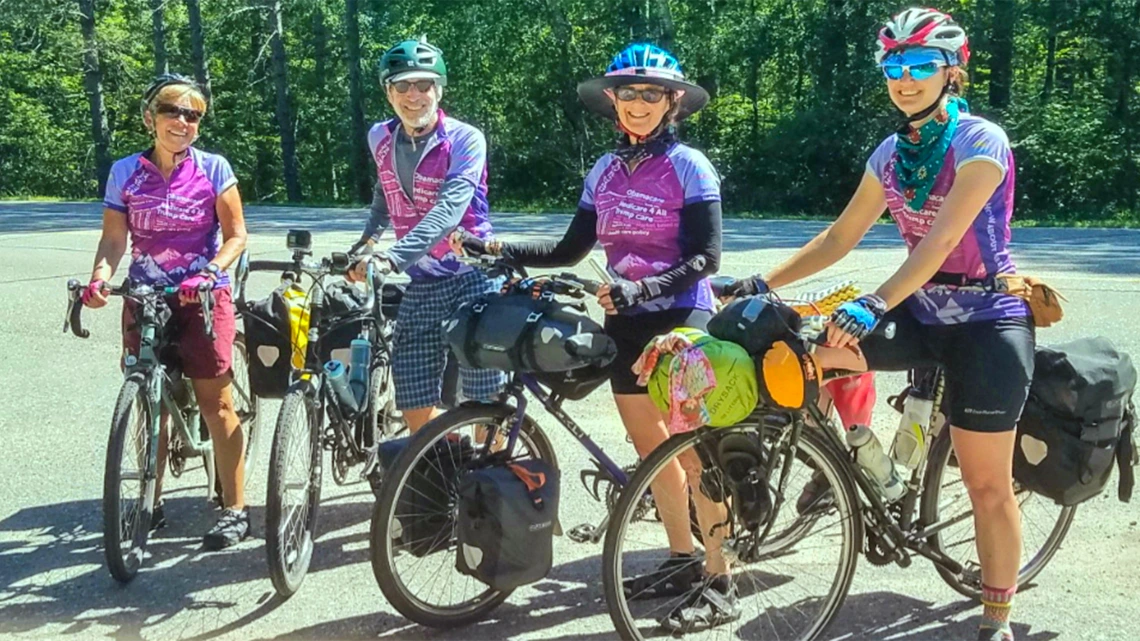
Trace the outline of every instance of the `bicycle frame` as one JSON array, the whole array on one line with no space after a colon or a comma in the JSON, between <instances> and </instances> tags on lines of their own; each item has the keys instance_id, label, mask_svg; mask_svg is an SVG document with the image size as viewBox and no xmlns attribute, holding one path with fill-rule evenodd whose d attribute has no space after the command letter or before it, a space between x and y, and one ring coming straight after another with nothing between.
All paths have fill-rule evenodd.
<instances>
[{"instance_id":1,"label":"bicycle frame","mask_svg":"<svg viewBox=\"0 0 1140 641\"><path fill-rule=\"evenodd\" d=\"M189 447L192 456L202 456L206 460L207 482L207 497L212 493L216 472L212 455L213 445L209 439L201 439L195 430L186 422L186 414L197 412L197 404L192 395L188 404L180 405L171 392L173 381L165 364L160 361L158 353L158 307L155 297L146 297L135 301L140 305L140 344L138 356L128 355L124 362L124 378L142 376L145 384L147 408L152 417L145 475L148 480L157 479L159 473L158 464L158 446L164 410L172 422L171 441L177 436ZM189 380L184 380L183 384L190 385Z\"/></svg>"},{"instance_id":2,"label":"bicycle frame","mask_svg":"<svg viewBox=\"0 0 1140 641\"><path fill-rule=\"evenodd\" d=\"M862 517L867 528L878 534L882 542L888 544L887 553L901 567L908 567L911 562L907 549L956 574L964 571L960 563L933 549L925 542L928 537L960 521L964 516L952 521L927 524L913 521L915 506L920 497L926 460L913 471L907 486L907 492L896 504L901 506L900 518L896 520L890 513L890 506L883 501L878 486L856 462L843 441L838 437L839 432L834 423L813 403L794 414L789 456L794 456L800 430L807 425L806 417L818 425L828 443L846 464L842 468L862 494L865 502ZM944 384L943 371L938 368L935 379L935 398L928 428L932 425L940 407ZM779 496L783 496L784 486L781 482Z\"/></svg>"}]
</instances>

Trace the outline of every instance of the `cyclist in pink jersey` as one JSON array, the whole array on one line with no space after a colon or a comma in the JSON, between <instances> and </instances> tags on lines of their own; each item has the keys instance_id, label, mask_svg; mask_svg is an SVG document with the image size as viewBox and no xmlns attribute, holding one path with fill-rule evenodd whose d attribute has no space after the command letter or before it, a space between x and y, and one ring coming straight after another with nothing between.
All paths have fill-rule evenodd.
<instances>
[{"instance_id":1,"label":"cyclist in pink jersey","mask_svg":"<svg viewBox=\"0 0 1140 641\"><path fill-rule=\"evenodd\" d=\"M972 503L983 584L984 609L978 639L982 641L1012 641L1009 614L1021 562L1021 530L1019 506L1013 492L1012 465L1016 423L1026 399L1033 372L1035 333L1027 304L999 290L995 275L1015 272L1008 248L1014 193L1015 163L1007 135L998 125L970 114L960 94L969 53L966 34L947 14L931 9L911 8L895 16L879 32L876 60L884 74L890 98L907 119L904 126L881 143L871 156L858 189L839 219L791 258L757 281L776 288L803 279L835 263L854 248L886 208L894 219L906 243L910 257L876 292L839 307L828 328L829 347L820 349L821 364L828 368L900 370L938 365L945 369L952 439L958 464ZM893 339L871 332L883 322L896 324Z\"/></svg>"},{"instance_id":2,"label":"cyclist in pink jersey","mask_svg":"<svg viewBox=\"0 0 1140 641\"><path fill-rule=\"evenodd\" d=\"M213 442L223 496L223 514L203 538L203 546L214 551L238 543L249 535L250 523L244 500L244 442L232 395L232 354L236 325L227 268L239 257L247 242L241 200L232 169L225 158L192 147L208 102L193 80L170 73L157 78L144 93L142 107L143 122L155 139L152 148L116 161L111 170L104 199L103 228L89 285L82 291L85 305L95 308L107 305L107 285L130 242L129 278L136 283L180 288L172 320L178 329L179 354L183 372L190 379ZM198 299L198 286L213 283L215 340L205 336L204 321ZM122 315L124 355L136 352L140 341L131 304L127 304ZM159 443L159 493L167 454L168 430L164 420ZM154 510L151 528L163 527L166 521L162 502Z\"/></svg>"}]
</instances>

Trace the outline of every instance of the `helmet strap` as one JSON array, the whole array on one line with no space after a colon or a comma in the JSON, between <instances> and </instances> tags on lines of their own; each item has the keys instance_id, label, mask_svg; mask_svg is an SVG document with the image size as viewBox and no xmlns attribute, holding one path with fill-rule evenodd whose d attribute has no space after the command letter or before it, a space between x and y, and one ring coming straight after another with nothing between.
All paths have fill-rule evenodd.
<instances>
[{"instance_id":1,"label":"helmet strap","mask_svg":"<svg viewBox=\"0 0 1140 641\"><path fill-rule=\"evenodd\" d=\"M899 128L904 131L914 123L925 119L937 110L941 108L945 97L949 92L951 85L949 80L943 87L939 95L932 104L920 111L905 118L905 123Z\"/></svg>"}]
</instances>

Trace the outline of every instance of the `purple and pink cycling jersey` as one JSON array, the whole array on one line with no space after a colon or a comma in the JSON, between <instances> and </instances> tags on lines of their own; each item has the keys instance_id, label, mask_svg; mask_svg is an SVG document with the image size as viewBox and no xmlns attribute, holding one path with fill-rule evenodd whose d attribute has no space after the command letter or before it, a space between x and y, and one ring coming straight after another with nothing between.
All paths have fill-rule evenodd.
<instances>
[{"instance_id":1,"label":"purple and pink cycling jersey","mask_svg":"<svg viewBox=\"0 0 1140 641\"><path fill-rule=\"evenodd\" d=\"M413 192L410 196L402 186L395 165L392 147L399 120L395 119L376 124L369 132L369 141L397 240L402 238L420 222L436 204L445 182L455 179L467 181L475 186L475 192L462 218L459 227L482 238L491 238L487 189L487 164L485 139L477 129L463 122L448 118L441 111L433 146L426 151L414 172ZM473 268L460 263L444 237L405 272L414 280L434 280L468 272Z\"/></svg>"},{"instance_id":2,"label":"purple and pink cycling jersey","mask_svg":"<svg viewBox=\"0 0 1140 641\"><path fill-rule=\"evenodd\" d=\"M909 251L913 251L931 228L960 168L969 162L990 162L1002 171L1003 180L938 271L964 275L969 279L983 279L996 274L1016 271L1008 250L1011 232L1010 225L1014 200L1014 160L1007 136L997 125L978 117L962 113L942 168L926 201L918 211L909 206L898 183L894 165L897 161L896 138L894 133L880 144L868 161L867 168L883 186L889 211L898 226ZM1008 295L928 283L907 300L908 306L917 319L926 324L951 324L1028 316L1028 307L1021 299Z\"/></svg>"},{"instance_id":3,"label":"purple and pink cycling jersey","mask_svg":"<svg viewBox=\"0 0 1140 641\"><path fill-rule=\"evenodd\" d=\"M132 244L129 276L133 281L158 286L178 286L185 278L197 274L217 255L222 243L216 205L217 197L237 182L230 165L224 157L192 148L167 179L147 157L148 152L137 153L115 162L111 169L104 200L104 207L126 214ZM222 274L216 287L229 285L228 275Z\"/></svg>"},{"instance_id":4,"label":"purple and pink cycling jersey","mask_svg":"<svg viewBox=\"0 0 1140 641\"><path fill-rule=\"evenodd\" d=\"M720 200L720 178L709 161L701 152L680 143L674 143L664 154L652 156L638 164L631 175L624 160L611 153L600 158L587 176L579 206L597 211L597 236L606 254L609 271L620 278L635 281L664 272L683 260L680 238L681 210L685 205ZM713 294L708 279L704 279L677 295L656 298L622 312L637 313L683 308L713 311Z\"/></svg>"}]
</instances>

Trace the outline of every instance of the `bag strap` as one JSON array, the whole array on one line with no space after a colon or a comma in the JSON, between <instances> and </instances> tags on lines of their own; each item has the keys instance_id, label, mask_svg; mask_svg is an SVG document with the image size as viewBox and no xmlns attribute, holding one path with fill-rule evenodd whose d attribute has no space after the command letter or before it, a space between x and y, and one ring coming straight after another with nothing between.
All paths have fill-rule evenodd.
<instances>
[{"instance_id":1,"label":"bag strap","mask_svg":"<svg viewBox=\"0 0 1140 641\"><path fill-rule=\"evenodd\" d=\"M515 474L526 486L533 505L537 510L543 510L545 506L542 496L538 492L546 485L546 475L541 472L533 472L521 465L517 464L512 464L507 466L509 470Z\"/></svg>"},{"instance_id":2,"label":"bag strap","mask_svg":"<svg viewBox=\"0 0 1140 641\"><path fill-rule=\"evenodd\" d=\"M1136 416L1134 406L1129 402L1124 415L1125 425L1120 437L1120 441L1116 451L1116 459L1120 477L1118 487L1118 499L1122 502L1130 502L1135 484L1135 477L1134 466L1136 462L1136 447L1133 439Z\"/></svg>"},{"instance_id":3,"label":"bag strap","mask_svg":"<svg viewBox=\"0 0 1140 641\"><path fill-rule=\"evenodd\" d=\"M539 300L539 304L528 316L518 338L517 349L509 352L511 362L516 371L527 371L531 368L526 365L526 361L533 365L537 362L537 351L535 343L532 339L532 336L539 326L539 322L550 310L554 304L553 293L545 292Z\"/></svg>"},{"instance_id":4,"label":"bag strap","mask_svg":"<svg viewBox=\"0 0 1140 641\"><path fill-rule=\"evenodd\" d=\"M477 350L474 339L478 324L487 305L485 298L480 298L472 303L471 311L468 315L465 325L464 334L465 339L463 346L464 357L471 366L478 366L478 361L476 357Z\"/></svg>"}]
</instances>

